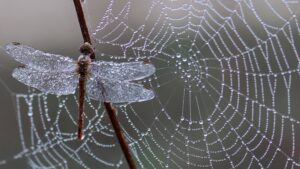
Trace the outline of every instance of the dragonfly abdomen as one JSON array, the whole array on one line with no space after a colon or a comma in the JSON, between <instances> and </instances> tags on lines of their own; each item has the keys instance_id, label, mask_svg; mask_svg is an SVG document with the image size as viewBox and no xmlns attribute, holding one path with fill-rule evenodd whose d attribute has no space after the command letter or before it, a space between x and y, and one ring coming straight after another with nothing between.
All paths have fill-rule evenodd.
<instances>
[{"instance_id":1,"label":"dragonfly abdomen","mask_svg":"<svg viewBox=\"0 0 300 169\"><path fill-rule=\"evenodd\" d=\"M88 70L90 63L90 62L89 58L87 58L88 56L83 55L81 56L80 56L77 63L78 67L77 68L77 72L79 75L79 84L78 82L79 88L79 96L78 121L78 126L77 137L80 141L83 137L83 119L84 105L84 101L86 86L86 81L88 77L89 72Z\"/></svg>"}]
</instances>

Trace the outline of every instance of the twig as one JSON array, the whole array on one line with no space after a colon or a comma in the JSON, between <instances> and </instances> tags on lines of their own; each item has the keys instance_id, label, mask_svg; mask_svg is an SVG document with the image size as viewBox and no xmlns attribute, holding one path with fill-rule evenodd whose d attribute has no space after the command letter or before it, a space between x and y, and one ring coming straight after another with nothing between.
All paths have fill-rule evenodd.
<instances>
[{"instance_id":1,"label":"twig","mask_svg":"<svg viewBox=\"0 0 300 169\"><path fill-rule=\"evenodd\" d=\"M123 133L116 115L116 109L113 108L112 104L108 102L104 102L104 105L106 110L108 114L117 137L123 152L130 168L131 169L136 169L136 165L134 160L130 152L129 147ZM80 0L73 0L76 10L78 19L81 29L82 34L84 41L89 43L92 44L91 41L90 35L88 29L84 15L84 14ZM95 55L94 52L92 56L91 54L91 59L93 60L95 59Z\"/></svg>"},{"instance_id":2,"label":"twig","mask_svg":"<svg viewBox=\"0 0 300 169\"><path fill-rule=\"evenodd\" d=\"M88 28L86 22L82 6L80 0L73 0L77 14L77 16L80 26L82 34L84 41L84 42L88 42L88 43L92 44L91 39ZM95 59L95 55L94 52L91 56L91 59L93 60Z\"/></svg>"},{"instance_id":3,"label":"twig","mask_svg":"<svg viewBox=\"0 0 300 169\"><path fill-rule=\"evenodd\" d=\"M111 103L105 102L104 101L104 105L108 114L112 124L115 131L116 136L117 136L122 149L127 161L130 168L131 169L136 169L135 163L133 157L132 159L132 155L130 153L129 147L124 136L120 125L116 115L116 110L112 107Z\"/></svg>"}]
</instances>

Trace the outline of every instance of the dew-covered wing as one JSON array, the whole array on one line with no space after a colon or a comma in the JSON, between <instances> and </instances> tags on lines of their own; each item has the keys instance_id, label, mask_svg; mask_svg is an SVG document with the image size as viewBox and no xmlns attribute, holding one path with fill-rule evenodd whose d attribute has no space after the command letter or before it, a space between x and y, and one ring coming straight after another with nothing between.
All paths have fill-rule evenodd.
<instances>
[{"instance_id":1,"label":"dew-covered wing","mask_svg":"<svg viewBox=\"0 0 300 169\"><path fill-rule=\"evenodd\" d=\"M54 54L46 53L42 51L37 50L31 47L14 42L15 43L10 43L5 46L5 49L7 53L17 61L30 67L37 70L46 71L60 71L58 72L67 71L71 71L76 69L76 65L73 59L63 56Z\"/></svg>"},{"instance_id":2,"label":"dew-covered wing","mask_svg":"<svg viewBox=\"0 0 300 169\"><path fill-rule=\"evenodd\" d=\"M130 102L128 103L135 102L140 102L149 100L154 98L154 94L152 90L145 89L142 85L134 83L132 83L124 81L115 81L104 79L96 78L93 79L89 79L87 83L87 91L88 97L92 99L106 102L119 103Z\"/></svg>"},{"instance_id":3,"label":"dew-covered wing","mask_svg":"<svg viewBox=\"0 0 300 169\"><path fill-rule=\"evenodd\" d=\"M74 94L78 83L78 75L77 75L73 72L65 72L61 73L53 72L44 72L33 69L28 67L23 67L25 68L16 68L13 72L12 76L19 81L27 85L35 88L45 93L53 94L58 95L63 95Z\"/></svg>"},{"instance_id":4,"label":"dew-covered wing","mask_svg":"<svg viewBox=\"0 0 300 169\"><path fill-rule=\"evenodd\" d=\"M106 79L113 79L123 81L129 81L142 79L151 75L155 72L155 67L151 64L146 64L142 62L126 62L120 63L110 62L99 61L95 62L92 62L90 66L90 71L93 76L94 76Z\"/></svg>"}]
</instances>

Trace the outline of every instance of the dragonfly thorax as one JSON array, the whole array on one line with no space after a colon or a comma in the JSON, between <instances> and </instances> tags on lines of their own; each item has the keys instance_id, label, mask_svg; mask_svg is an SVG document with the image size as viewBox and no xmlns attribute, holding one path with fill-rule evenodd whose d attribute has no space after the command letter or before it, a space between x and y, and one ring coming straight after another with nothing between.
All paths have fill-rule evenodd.
<instances>
[{"instance_id":1,"label":"dragonfly thorax","mask_svg":"<svg viewBox=\"0 0 300 169\"><path fill-rule=\"evenodd\" d=\"M77 63L82 62L86 62L91 63L90 55L81 55L79 56L77 61L79 62Z\"/></svg>"},{"instance_id":2,"label":"dragonfly thorax","mask_svg":"<svg viewBox=\"0 0 300 169\"><path fill-rule=\"evenodd\" d=\"M91 60L89 56L90 55L82 55L80 56L79 57L77 63L77 72L81 77L86 78L89 73L88 70L88 68L91 62Z\"/></svg>"}]
</instances>

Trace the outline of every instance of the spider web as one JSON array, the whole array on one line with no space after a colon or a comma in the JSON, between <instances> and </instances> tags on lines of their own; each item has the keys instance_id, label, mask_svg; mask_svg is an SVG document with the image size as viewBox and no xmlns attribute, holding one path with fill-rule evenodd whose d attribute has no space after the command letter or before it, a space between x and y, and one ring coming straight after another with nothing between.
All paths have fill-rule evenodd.
<instances>
[{"instance_id":1,"label":"spider web","mask_svg":"<svg viewBox=\"0 0 300 169\"><path fill-rule=\"evenodd\" d=\"M101 7L106 9L94 29L90 13L89 17L99 59L117 61L149 60L156 66L156 73L149 78L138 82L154 90L156 94L155 99L147 102L124 105L117 105L119 118L132 151L139 168L300 168L300 153L299 134L300 124L297 104L300 69L299 44L300 46L299 2L295 0L245 0L233 1L211 0L188 0L184 1L164 0L141 1L137 0L113 1L104 1ZM109 121L100 103L87 100L85 114L85 139L81 142L76 141L76 115L78 102L76 96L60 97L45 95L29 89L29 94L19 94L15 96L21 144L24 150L13 159L26 158L31 168L71 168L76 165L87 168L127 168L126 164ZM85 5L87 14L93 3L88 1Z\"/></svg>"}]
</instances>

